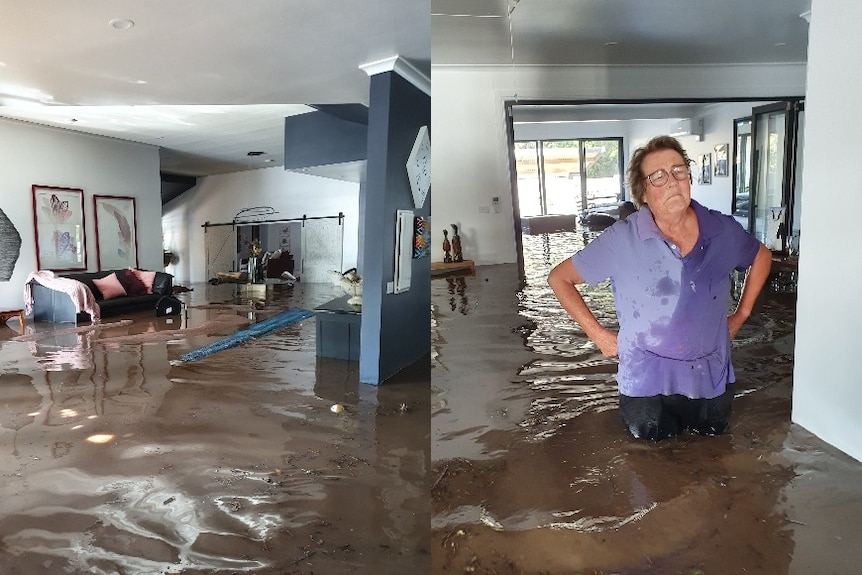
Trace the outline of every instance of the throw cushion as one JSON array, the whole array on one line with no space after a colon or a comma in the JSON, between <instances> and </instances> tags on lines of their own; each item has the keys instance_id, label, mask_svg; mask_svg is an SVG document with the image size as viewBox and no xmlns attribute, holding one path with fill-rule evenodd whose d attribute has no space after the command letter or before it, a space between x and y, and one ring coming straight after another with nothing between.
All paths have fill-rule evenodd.
<instances>
[{"instance_id":1,"label":"throw cushion","mask_svg":"<svg viewBox=\"0 0 862 575\"><path fill-rule=\"evenodd\" d=\"M92 293L95 299L100 300L104 300L104 298L96 285L93 281L94 273L90 272L83 273L77 273L65 274L61 277L64 277L78 281L86 285Z\"/></svg>"},{"instance_id":2,"label":"throw cushion","mask_svg":"<svg viewBox=\"0 0 862 575\"><path fill-rule=\"evenodd\" d=\"M156 276L156 272L152 271L136 270L138 269L129 268L146 287L147 291L145 292L148 294L153 294L153 284Z\"/></svg>"},{"instance_id":3,"label":"throw cushion","mask_svg":"<svg viewBox=\"0 0 862 575\"><path fill-rule=\"evenodd\" d=\"M127 295L126 291L114 272L103 278L92 279L93 281L101 293L104 300L108 300Z\"/></svg>"},{"instance_id":4,"label":"throw cushion","mask_svg":"<svg viewBox=\"0 0 862 575\"><path fill-rule=\"evenodd\" d=\"M139 295L146 295L148 291L147 287L132 270L126 269L128 270L120 270L117 272L117 277L128 295L138 296Z\"/></svg>"}]
</instances>

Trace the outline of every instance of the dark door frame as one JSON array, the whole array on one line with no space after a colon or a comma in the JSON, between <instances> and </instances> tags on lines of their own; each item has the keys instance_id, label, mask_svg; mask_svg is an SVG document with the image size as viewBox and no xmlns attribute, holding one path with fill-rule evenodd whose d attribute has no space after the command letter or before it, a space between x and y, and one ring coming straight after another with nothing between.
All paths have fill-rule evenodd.
<instances>
[{"instance_id":1,"label":"dark door frame","mask_svg":"<svg viewBox=\"0 0 862 575\"><path fill-rule=\"evenodd\" d=\"M804 96L784 96L764 97L698 98L677 98L643 99L636 98L616 99L555 100L551 99L527 100L505 100L503 103L509 165L509 174L513 211L513 222L516 246L516 255L519 277L522 284L526 281L523 252L523 241L520 211L517 194L517 176L515 164L514 145L514 108L518 106L571 106L597 104L611 105L654 104L700 104L746 102L783 101L802 102ZM609 116L608 120L615 119Z\"/></svg>"}]
</instances>

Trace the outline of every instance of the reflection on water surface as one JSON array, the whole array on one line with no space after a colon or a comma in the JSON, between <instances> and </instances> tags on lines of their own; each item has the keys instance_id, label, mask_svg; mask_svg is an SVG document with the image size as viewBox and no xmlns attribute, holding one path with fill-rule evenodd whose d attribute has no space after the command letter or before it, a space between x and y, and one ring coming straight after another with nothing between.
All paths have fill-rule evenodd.
<instances>
[{"instance_id":1,"label":"reflection on water surface","mask_svg":"<svg viewBox=\"0 0 862 575\"><path fill-rule=\"evenodd\" d=\"M291 307L310 309L343 293L335 285L297 285L293 288L252 285L197 286L193 293L180 296L188 301L188 315L160 318L144 312L96 326L31 325L24 335L7 330L0 339L0 466L2 507L0 511L0 573L162 574L167 573L398 573L428 571L428 370L407 369L386 386L359 386L356 363L315 357L315 320L309 319L193 363L177 362L182 355ZM345 406L339 414L330 411L334 402Z\"/></svg>"}]
</instances>

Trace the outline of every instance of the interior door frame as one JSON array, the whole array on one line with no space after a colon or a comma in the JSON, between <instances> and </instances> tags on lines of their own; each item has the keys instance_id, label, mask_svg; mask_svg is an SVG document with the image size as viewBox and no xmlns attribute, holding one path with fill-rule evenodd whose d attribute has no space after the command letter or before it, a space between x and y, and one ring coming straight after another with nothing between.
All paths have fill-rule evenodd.
<instances>
[{"instance_id":1,"label":"interior door frame","mask_svg":"<svg viewBox=\"0 0 862 575\"><path fill-rule=\"evenodd\" d=\"M699 104L745 102L765 102L802 101L804 97L798 96L777 94L772 96L710 97L674 97L652 98L647 97L633 98L596 98L574 99L565 98L557 99L507 99L503 101L503 111L502 118L504 122L511 198L513 210L513 227L516 246L516 261L522 284L525 280L525 269L523 253L523 240L520 209L518 199L516 165L514 149L514 108L518 106L571 106L599 104L612 106L617 105L648 104ZM624 147L624 166L628 166L628 161L631 151Z\"/></svg>"}]
</instances>

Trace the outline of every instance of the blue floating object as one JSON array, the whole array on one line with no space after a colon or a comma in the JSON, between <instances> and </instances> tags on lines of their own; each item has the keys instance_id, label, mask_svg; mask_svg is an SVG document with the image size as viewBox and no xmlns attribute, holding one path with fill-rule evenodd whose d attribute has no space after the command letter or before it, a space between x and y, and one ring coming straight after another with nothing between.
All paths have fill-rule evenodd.
<instances>
[{"instance_id":1,"label":"blue floating object","mask_svg":"<svg viewBox=\"0 0 862 575\"><path fill-rule=\"evenodd\" d=\"M290 309L268 319L251 325L246 329L238 331L232 335L185 354L181 358L184 362L197 360L216 352L235 347L245 342L282 328L312 316L314 312L303 309Z\"/></svg>"}]
</instances>

